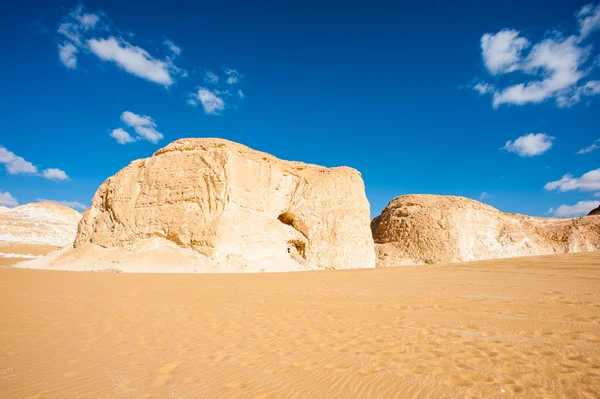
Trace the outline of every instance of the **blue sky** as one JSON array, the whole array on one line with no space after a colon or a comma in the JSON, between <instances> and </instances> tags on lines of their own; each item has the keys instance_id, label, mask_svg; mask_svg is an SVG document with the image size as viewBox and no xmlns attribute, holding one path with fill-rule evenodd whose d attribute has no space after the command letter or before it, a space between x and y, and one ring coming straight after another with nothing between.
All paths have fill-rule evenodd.
<instances>
[{"instance_id":1,"label":"blue sky","mask_svg":"<svg viewBox=\"0 0 600 399\"><path fill-rule=\"evenodd\" d=\"M481 200L504 211L536 215L578 216L600 201L600 155L598 117L600 110L600 6L585 1L557 2L455 2L451 4L315 2L171 2L161 4L115 1L62 2L24 1L4 6L0 26L4 61L0 65L2 83L0 145L0 206L46 199L89 205L95 190L104 180L135 159L145 157L172 141L184 137L223 137L284 158L328 166L349 165L362 172L374 217L396 195L415 193L459 195Z\"/></svg>"}]
</instances>

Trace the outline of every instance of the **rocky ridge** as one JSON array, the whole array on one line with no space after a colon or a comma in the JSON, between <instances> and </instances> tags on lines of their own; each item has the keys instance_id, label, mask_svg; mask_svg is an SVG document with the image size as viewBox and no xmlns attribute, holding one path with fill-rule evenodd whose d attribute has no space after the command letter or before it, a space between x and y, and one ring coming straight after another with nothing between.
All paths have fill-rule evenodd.
<instances>
[{"instance_id":1,"label":"rocky ridge","mask_svg":"<svg viewBox=\"0 0 600 399\"><path fill-rule=\"evenodd\" d=\"M600 217L595 216L571 219L543 218L501 212L490 206L464 197L429 195L405 195L394 198L383 211L381 215L373 219L371 225L378 258L378 266L396 266L412 264L432 264L534 255L595 251L600 250Z\"/></svg>"}]
</instances>

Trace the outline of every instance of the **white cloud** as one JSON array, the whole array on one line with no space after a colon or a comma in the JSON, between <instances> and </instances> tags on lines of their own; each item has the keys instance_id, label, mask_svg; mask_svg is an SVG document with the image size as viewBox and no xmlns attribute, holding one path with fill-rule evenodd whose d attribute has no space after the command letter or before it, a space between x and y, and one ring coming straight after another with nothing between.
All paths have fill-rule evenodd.
<instances>
[{"instance_id":1,"label":"white cloud","mask_svg":"<svg viewBox=\"0 0 600 399\"><path fill-rule=\"evenodd\" d=\"M35 166L30 162L6 149L6 148L0 145L0 163L4 164L6 169L9 174L37 174L38 171L36 166Z\"/></svg>"},{"instance_id":2,"label":"white cloud","mask_svg":"<svg viewBox=\"0 0 600 399\"><path fill-rule=\"evenodd\" d=\"M82 4L73 9L63 18L63 22L58 27L57 32L64 36L78 46L82 46L82 35L86 32L94 29L100 21L100 17L98 14L90 13L85 13Z\"/></svg>"},{"instance_id":3,"label":"white cloud","mask_svg":"<svg viewBox=\"0 0 600 399\"><path fill-rule=\"evenodd\" d=\"M174 44L171 40L167 39L166 38L163 42L163 43L173 54L173 56L177 56L181 54L182 49L178 46Z\"/></svg>"},{"instance_id":4,"label":"white cloud","mask_svg":"<svg viewBox=\"0 0 600 399\"><path fill-rule=\"evenodd\" d=\"M49 169L44 169L42 172L42 176L47 179L51 180L58 181L68 180L69 178L67 174L62 170L57 168L47 168Z\"/></svg>"},{"instance_id":5,"label":"white cloud","mask_svg":"<svg viewBox=\"0 0 600 399\"><path fill-rule=\"evenodd\" d=\"M515 30L504 29L495 34L486 33L482 36L481 41L482 58L488 71L493 75L504 73L511 72L517 69L521 58L521 52L530 45L529 41L525 38L519 36L519 32Z\"/></svg>"},{"instance_id":6,"label":"white cloud","mask_svg":"<svg viewBox=\"0 0 600 399\"><path fill-rule=\"evenodd\" d=\"M171 64L152 57L147 51L131 44L121 39L117 40L114 36L107 39L91 39L87 41L90 50L102 60L112 62L128 72L142 78L168 87L175 82L170 74L173 70Z\"/></svg>"},{"instance_id":7,"label":"white cloud","mask_svg":"<svg viewBox=\"0 0 600 399\"><path fill-rule=\"evenodd\" d=\"M224 109L225 103L221 97L220 97L214 92L206 88L199 88L197 93L192 94L192 98L194 101L197 100L201 103L206 114L217 114Z\"/></svg>"},{"instance_id":8,"label":"white cloud","mask_svg":"<svg viewBox=\"0 0 600 399\"><path fill-rule=\"evenodd\" d=\"M238 82L242 76L238 71L234 69L224 68L224 71L226 75L228 75L226 82L231 85L232 84L238 83Z\"/></svg>"},{"instance_id":9,"label":"white cloud","mask_svg":"<svg viewBox=\"0 0 600 399\"><path fill-rule=\"evenodd\" d=\"M573 205L560 205L556 210L550 209L549 212L552 211L553 215L559 217L568 217L586 215L593 209L600 206L600 201L581 201Z\"/></svg>"},{"instance_id":10,"label":"white cloud","mask_svg":"<svg viewBox=\"0 0 600 399\"><path fill-rule=\"evenodd\" d=\"M94 28L96 24L99 20L99 17L96 15L91 13L87 13L82 15L77 15L77 18L84 30L89 30Z\"/></svg>"},{"instance_id":11,"label":"white cloud","mask_svg":"<svg viewBox=\"0 0 600 399\"><path fill-rule=\"evenodd\" d=\"M75 69L77 66L77 58L76 54L78 51L77 47L70 43L65 43L58 46L59 50L59 57L61 61L67 68L71 69Z\"/></svg>"},{"instance_id":12,"label":"white cloud","mask_svg":"<svg viewBox=\"0 0 600 399\"><path fill-rule=\"evenodd\" d=\"M493 98L493 106L496 108L504 104L522 105L531 103L535 104L554 99L559 107L569 107L581 101L586 96L600 95L600 82L596 81L583 82L595 65L588 65L591 55L591 47L582 44L582 38L600 26L600 6L595 7L586 6L577 13L581 32L581 36L565 34L555 31L552 36L533 44L527 39L521 36L519 31L506 29L494 34L487 33L482 36L481 43L482 59L490 75L499 75L519 71L523 73L522 82L508 84L501 88L481 83L476 84L473 88L481 94L491 94Z\"/></svg>"},{"instance_id":13,"label":"white cloud","mask_svg":"<svg viewBox=\"0 0 600 399\"><path fill-rule=\"evenodd\" d=\"M540 155L549 150L552 146L552 140L555 138L544 133L531 133L520 137L513 141L509 140L502 149L515 153L523 157L530 157Z\"/></svg>"},{"instance_id":14,"label":"white cloud","mask_svg":"<svg viewBox=\"0 0 600 399\"><path fill-rule=\"evenodd\" d=\"M600 168L587 172L577 179L570 174L566 174L559 180L547 183L544 187L547 191L557 190L561 192L576 190L583 191L595 191L600 190Z\"/></svg>"},{"instance_id":15,"label":"white cloud","mask_svg":"<svg viewBox=\"0 0 600 399\"><path fill-rule=\"evenodd\" d=\"M482 192L479 197L479 200L482 201L486 199L486 198L490 198L492 196L487 192Z\"/></svg>"},{"instance_id":16,"label":"white cloud","mask_svg":"<svg viewBox=\"0 0 600 399\"><path fill-rule=\"evenodd\" d=\"M591 32L600 28L600 4L596 5L595 8L592 4L588 4L580 9L577 14L578 21L580 29L580 36L582 39L589 35Z\"/></svg>"},{"instance_id":17,"label":"white cloud","mask_svg":"<svg viewBox=\"0 0 600 399\"><path fill-rule=\"evenodd\" d=\"M206 71L205 74L204 80L208 83L215 84L219 81L219 77L214 73L210 71Z\"/></svg>"},{"instance_id":18,"label":"white cloud","mask_svg":"<svg viewBox=\"0 0 600 399\"><path fill-rule=\"evenodd\" d=\"M594 193L593 196L596 197L600 197L600 192L596 192L598 193Z\"/></svg>"},{"instance_id":19,"label":"white cloud","mask_svg":"<svg viewBox=\"0 0 600 399\"><path fill-rule=\"evenodd\" d=\"M540 103L552 97L562 98L577 90L576 84L587 74L579 68L589 57L589 50L579 46L576 37L572 36L566 39L547 39L535 45L520 67L525 73L532 75L539 75L543 79L516 84L499 91L494 92L493 101L494 108L504 104L522 105L528 103ZM566 105L563 100L558 100L558 106Z\"/></svg>"},{"instance_id":20,"label":"white cloud","mask_svg":"<svg viewBox=\"0 0 600 399\"><path fill-rule=\"evenodd\" d=\"M580 149L581 150L577 151L577 154L585 154L593 151L600 147L598 144L599 142L600 144L600 139L596 139L590 146Z\"/></svg>"},{"instance_id":21,"label":"white cloud","mask_svg":"<svg viewBox=\"0 0 600 399\"><path fill-rule=\"evenodd\" d=\"M245 98L245 94L244 93L240 88L237 92L238 97L242 99Z\"/></svg>"},{"instance_id":22,"label":"white cloud","mask_svg":"<svg viewBox=\"0 0 600 399\"><path fill-rule=\"evenodd\" d=\"M479 82L473 86L473 90L474 89L481 94L491 93L494 92L495 88L494 86L484 82Z\"/></svg>"},{"instance_id":23,"label":"white cloud","mask_svg":"<svg viewBox=\"0 0 600 399\"><path fill-rule=\"evenodd\" d=\"M88 208L89 206L76 201L55 200L40 198L38 198L37 201L42 202L52 202L64 205L72 208L78 210L84 210Z\"/></svg>"},{"instance_id":24,"label":"white cloud","mask_svg":"<svg viewBox=\"0 0 600 399\"><path fill-rule=\"evenodd\" d=\"M118 128L113 130L110 134L110 136L114 138L118 143L123 145L129 143L135 142L136 140L126 131L121 128Z\"/></svg>"},{"instance_id":25,"label":"white cloud","mask_svg":"<svg viewBox=\"0 0 600 399\"><path fill-rule=\"evenodd\" d=\"M155 144L163 138L163 134L156 130L156 124L150 116L142 116L126 110L121 116L121 120L127 125L134 128L137 135L136 139L139 140L143 139L151 142ZM121 132L116 133L122 137L124 137ZM120 130L125 133L128 133L120 129L114 129L116 130ZM127 134L130 138L129 134Z\"/></svg>"},{"instance_id":26,"label":"white cloud","mask_svg":"<svg viewBox=\"0 0 600 399\"><path fill-rule=\"evenodd\" d=\"M8 192L4 192L0 191L0 206L13 207L18 205L18 202L16 198L12 197L12 195Z\"/></svg>"},{"instance_id":27,"label":"white cloud","mask_svg":"<svg viewBox=\"0 0 600 399\"><path fill-rule=\"evenodd\" d=\"M583 100L583 97L589 97L600 94L600 81L596 80L592 80L587 82L581 86L577 87L569 93L564 94L557 97L557 105L562 108L567 108Z\"/></svg>"}]
</instances>

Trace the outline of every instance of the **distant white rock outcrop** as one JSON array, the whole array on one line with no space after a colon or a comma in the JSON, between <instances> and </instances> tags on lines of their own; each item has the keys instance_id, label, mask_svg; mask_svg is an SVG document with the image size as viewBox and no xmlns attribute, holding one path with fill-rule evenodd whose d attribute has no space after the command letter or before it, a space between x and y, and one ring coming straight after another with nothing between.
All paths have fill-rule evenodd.
<instances>
[{"instance_id":1,"label":"distant white rock outcrop","mask_svg":"<svg viewBox=\"0 0 600 399\"><path fill-rule=\"evenodd\" d=\"M0 209L0 242L23 244L41 244L57 246L64 246L73 244L81 214L66 206L51 202L37 202L23 205L13 208Z\"/></svg>"}]
</instances>

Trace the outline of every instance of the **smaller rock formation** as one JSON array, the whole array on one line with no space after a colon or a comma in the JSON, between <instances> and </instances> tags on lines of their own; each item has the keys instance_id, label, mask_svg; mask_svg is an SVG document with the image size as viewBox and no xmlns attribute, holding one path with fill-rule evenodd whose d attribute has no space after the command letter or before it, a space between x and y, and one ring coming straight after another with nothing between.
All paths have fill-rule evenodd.
<instances>
[{"instance_id":1,"label":"smaller rock formation","mask_svg":"<svg viewBox=\"0 0 600 399\"><path fill-rule=\"evenodd\" d=\"M591 210L587 216L591 216L600 215L600 206L596 207L595 209Z\"/></svg>"},{"instance_id":2,"label":"smaller rock formation","mask_svg":"<svg viewBox=\"0 0 600 399\"><path fill-rule=\"evenodd\" d=\"M72 245L74 241L81 215L80 213L66 206L50 202L38 202L5 209L0 211L0 242L22 244L41 244L59 246Z\"/></svg>"},{"instance_id":3,"label":"smaller rock formation","mask_svg":"<svg viewBox=\"0 0 600 399\"><path fill-rule=\"evenodd\" d=\"M594 251L600 251L600 218L592 217L569 219L530 217L524 215L504 213L488 205L464 197L429 195L405 195L394 198L383 211L381 215L372 220L371 226L378 256L378 266L396 266L414 264L430 264L456 262L522 256Z\"/></svg>"}]
</instances>

